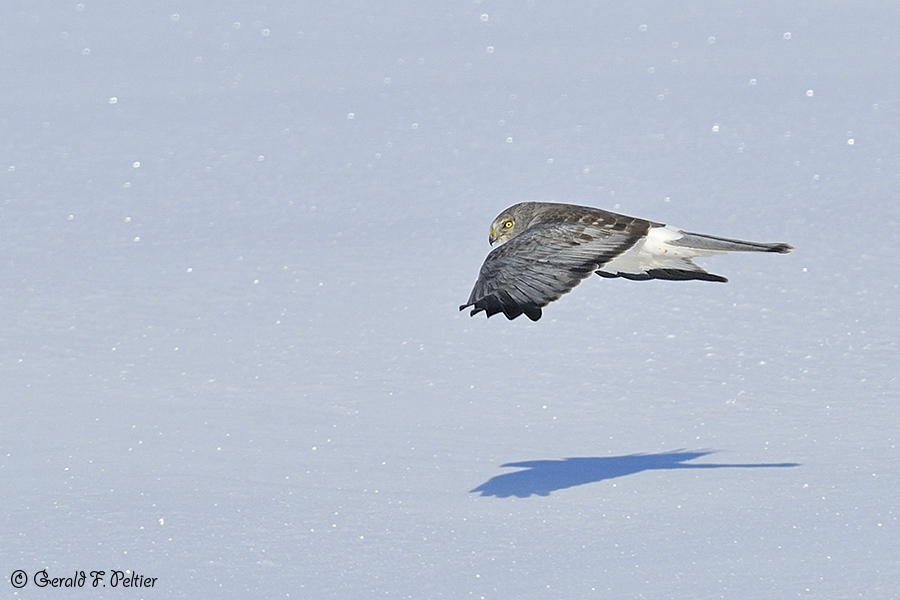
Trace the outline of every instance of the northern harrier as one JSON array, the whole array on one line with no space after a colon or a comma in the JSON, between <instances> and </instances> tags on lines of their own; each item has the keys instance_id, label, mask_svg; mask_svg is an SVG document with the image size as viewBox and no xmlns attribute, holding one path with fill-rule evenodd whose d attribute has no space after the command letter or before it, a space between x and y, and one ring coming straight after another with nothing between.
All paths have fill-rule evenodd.
<instances>
[{"instance_id":1,"label":"northern harrier","mask_svg":"<svg viewBox=\"0 0 900 600\"><path fill-rule=\"evenodd\" d=\"M567 293L593 272L602 277L642 280L658 279L727 282L725 277L709 273L693 263L692 258L736 251L788 253L793 249L789 244L749 242L687 232L659 223L618 214L595 208L555 203L525 202L506 208L492 223L489 242L501 244L489 253L481 268L479 277L467 302L460 310L472 306L471 316L484 311L488 317L501 312L510 320L524 314L533 321L541 319L543 307Z\"/></svg>"}]
</instances>

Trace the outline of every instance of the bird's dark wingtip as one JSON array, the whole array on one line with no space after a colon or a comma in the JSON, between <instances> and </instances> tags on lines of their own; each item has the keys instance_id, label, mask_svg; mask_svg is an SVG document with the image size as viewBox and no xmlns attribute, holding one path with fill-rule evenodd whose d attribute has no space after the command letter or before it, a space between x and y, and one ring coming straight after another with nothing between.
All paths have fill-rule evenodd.
<instances>
[{"instance_id":1,"label":"bird's dark wingtip","mask_svg":"<svg viewBox=\"0 0 900 600\"><path fill-rule=\"evenodd\" d=\"M524 311L526 316L532 321L538 321L542 316L542 309L539 307L530 306L526 307Z\"/></svg>"},{"instance_id":2,"label":"bird's dark wingtip","mask_svg":"<svg viewBox=\"0 0 900 600\"><path fill-rule=\"evenodd\" d=\"M470 307L470 306L474 308L470 312L470 316L474 316L480 312L486 310L482 307L479 307L477 303L470 303L468 304L460 305L458 310L462 311ZM487 316L489 317L490 315L488 312Z\"/></svg>"}]
</instances>

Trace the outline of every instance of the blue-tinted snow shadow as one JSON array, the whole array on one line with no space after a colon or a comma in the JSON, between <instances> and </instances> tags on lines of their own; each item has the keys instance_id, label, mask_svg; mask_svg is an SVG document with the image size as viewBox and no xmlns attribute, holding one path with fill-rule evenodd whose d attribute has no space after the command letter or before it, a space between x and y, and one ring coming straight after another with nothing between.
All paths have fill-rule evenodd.
<instances>
[{"instance_id":1,"label":"blue-tinted snow shadow","mask_svg":"<svg viewBox=\"0 0 900 600\"><path fill-rule=\"evenodd\" d=\"M652 470L743 468L773 468L796 467L800 463L698 464L684 464L689 461L715 453L708 450L695 451L677 451L653 454L638 454L610 457L576 457L557 460L537 460L503 464L502 467L518 467L524 470L498 475L472 490L483 496L496 496L502 498L513 496L524 498L534 495L547 496L554 491Z\"/></svg>"}]
</instances>

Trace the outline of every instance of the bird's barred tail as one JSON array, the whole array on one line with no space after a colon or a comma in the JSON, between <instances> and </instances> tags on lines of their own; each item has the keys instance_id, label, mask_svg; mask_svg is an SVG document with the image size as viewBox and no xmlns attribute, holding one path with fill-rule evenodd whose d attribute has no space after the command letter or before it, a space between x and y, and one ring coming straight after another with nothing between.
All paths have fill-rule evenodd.
<instances>
[{"instance_id":1,"label":"bird's barred tail","mask_svg":"<svg viewBox=\"0 0 900 600\"><path fill-rule=\"evenodd\" d=\"M764 243L744 241L688 232L682 232L682 237L667 242L671 245L716 252L747 251L783 253L790 253L794 248L786 243Z\"/></svg>"}]
</instances>

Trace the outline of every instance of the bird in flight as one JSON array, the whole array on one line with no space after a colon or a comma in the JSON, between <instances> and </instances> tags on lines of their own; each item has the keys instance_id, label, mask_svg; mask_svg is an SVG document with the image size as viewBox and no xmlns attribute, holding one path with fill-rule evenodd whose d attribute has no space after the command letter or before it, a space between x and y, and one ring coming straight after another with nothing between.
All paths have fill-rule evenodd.
<instances>
[{"instance_id":1,"label":"bird in flight","mask_svg":"<svg viewBox=\"0 0 900 600\"><path fill-rule=\"evenodd\" d=\"M510 320L524 314L533 321L541 319L543 307L567 293L592 273L604 277L637 280L696 280L726 282L727 278L707 272L692 262L692 258L736 251L787 253L793 249L790 244L749 242L689 232L659 223L594 208L561 203L525 202L511 206L498 215L491 225L489 240L491 245L499 244L486 257L468 301L459 310L472 307L471 316L483 311L488 317L501 312Z\"/></svg>"}]
</instances>

